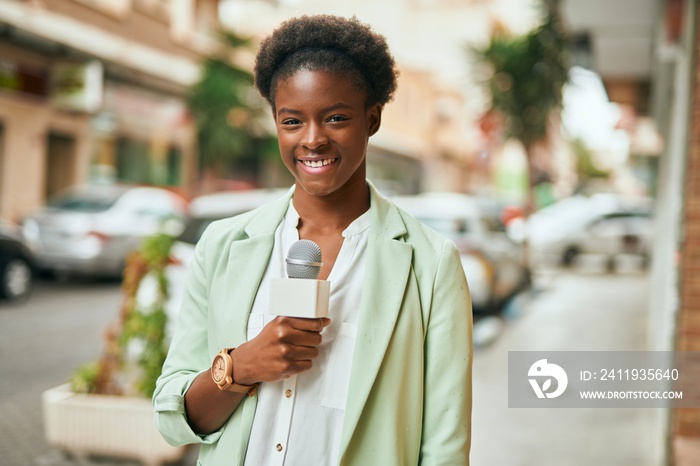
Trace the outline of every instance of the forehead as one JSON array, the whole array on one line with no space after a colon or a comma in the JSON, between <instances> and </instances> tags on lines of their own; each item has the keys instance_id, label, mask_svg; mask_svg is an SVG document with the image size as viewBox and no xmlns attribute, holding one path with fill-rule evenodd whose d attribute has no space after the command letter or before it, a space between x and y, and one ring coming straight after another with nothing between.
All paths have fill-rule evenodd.
<instances>
[{"instance_id":1,"label":"forehead","mask_svg":"<svg viewBox=\"0 0 700 466\"><path fill-rule=\"evenodd\" d=\"M359 88L355 80L350 77L332 71L320 70L300 70L286 78L282 78L277 82L274 100L276 108L292 106L312 106L320 104L324 105L342 103L353 106L360 106L364 108L367 95L364 89Z\"/></svg>"}]
</instances>

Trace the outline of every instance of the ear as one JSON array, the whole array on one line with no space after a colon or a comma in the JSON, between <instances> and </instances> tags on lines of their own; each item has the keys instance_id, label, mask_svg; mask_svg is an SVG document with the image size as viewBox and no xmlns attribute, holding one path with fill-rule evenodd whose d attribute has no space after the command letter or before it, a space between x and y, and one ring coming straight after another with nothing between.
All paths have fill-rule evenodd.
<instances>
[{"instance_id":1,"label":"ear","mask_svg":"<svg viewBox=\"0 0 700 466\"><path fill-rule=\"evenodd\" d=\"M375 134L379 129L381 125L381 117L383 108L380 104L376 104L369 109L367 114L369 126L368 134L371 136Z\"/></svg>"}]
</instances>

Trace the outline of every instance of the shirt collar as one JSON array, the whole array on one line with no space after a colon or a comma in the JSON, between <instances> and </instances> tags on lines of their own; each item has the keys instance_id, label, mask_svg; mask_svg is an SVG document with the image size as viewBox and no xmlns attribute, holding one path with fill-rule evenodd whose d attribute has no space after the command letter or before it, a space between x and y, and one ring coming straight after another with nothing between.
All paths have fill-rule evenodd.
<instances>
[{"instance_id":1,"label":"shirt collar","mask_svg":"<svg viewBox=\"0 0 700 466\"><path fill-rule=\"evenodd\" d=\"M371 223L371 217L370 213L372 210L372 205L370 208L358 217L342 232L342 236L345 237L356 235L362 233L370 227ZM295 229L298 228L300 217L293 204L293 199L290 199L284 220L287 224L289 226Z\"/></svg>"}]
</instances>

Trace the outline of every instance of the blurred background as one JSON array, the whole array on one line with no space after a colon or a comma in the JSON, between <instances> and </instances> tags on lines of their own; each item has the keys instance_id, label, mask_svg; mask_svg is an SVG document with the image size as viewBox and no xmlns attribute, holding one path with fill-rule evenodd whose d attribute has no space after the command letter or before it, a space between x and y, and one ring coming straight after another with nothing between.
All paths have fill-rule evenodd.
<instances>
[{"instance_id":1,"label":"blurred background","mask_svg":"<svg viewBox=\"0 0 700 466\"><path fill-rule=\"evenodd\" d=\"M319 13L355 16L386 37L401 72L396 99L384 108L382 130L369 140L368 176L387 197L457 243L473 297L475 328L472 465L587 465L682 466L700 464L700 409L511 409L507 407L507 351L580 351L621 350L700 351L700 139L700 14L695 0L402 0L335 2L312 0L0 0L0 459L7 466L99 464L195 464L196 449L160 452L156 439L131 452L125 432L104 434L118 443L107 447L105 438L86 443L79 419L61 416L78 411L73 392L105 393L148 402L148 376L157 373L176 315L194 245L209 222L254 208L284 193L293 181L279 160L270 110L252 87L253 62L259 42L287 17ZM87 431L98 431L101 422L90 416Z\"/></svg>"}]
</instances>

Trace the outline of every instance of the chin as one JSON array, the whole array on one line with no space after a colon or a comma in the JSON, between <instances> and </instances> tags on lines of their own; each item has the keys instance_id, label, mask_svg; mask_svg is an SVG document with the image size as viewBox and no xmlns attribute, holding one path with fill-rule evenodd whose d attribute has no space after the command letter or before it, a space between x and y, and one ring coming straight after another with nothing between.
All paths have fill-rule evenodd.
<instances>
[{"instance_id":1,"label":"chin","mask_svg":"<svg viewBox=\"0 0 700 466\"><path fill-rule=\"evenodd\" d=\"M299 184L306 193L312 196L319 197L324 197L334 193L338 188L321 187Z\"/></svg>"}]
</instances>

